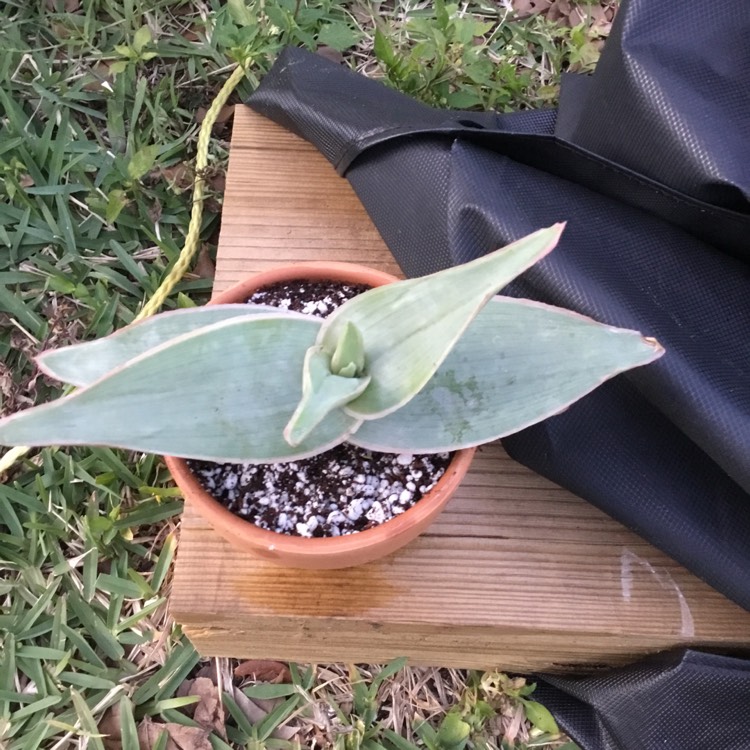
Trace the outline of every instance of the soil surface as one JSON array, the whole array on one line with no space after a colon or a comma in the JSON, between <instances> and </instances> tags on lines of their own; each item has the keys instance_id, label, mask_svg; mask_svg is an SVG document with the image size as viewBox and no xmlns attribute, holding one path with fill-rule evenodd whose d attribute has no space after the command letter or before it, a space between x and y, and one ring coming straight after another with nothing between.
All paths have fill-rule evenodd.
<instances>
[{"instance_id":1,"label":"soil surface","mask_svg":"<svg viewBox=\"0 0 750 750\"><path fill-rule=\"evenodd\" d=\"M346 443L307 459L273 464L219 463L191 460L187 463L205 489L229 510L262 528L289 535L308 537L336 536L358 532L389 520L411 507L436 484L449 464L453 454L417 455L372 452ZM276 284L261 288L250 297L247 303L269 305L324 318L347 300L366 290L365 286L322 281L295 281Z\"/></svg>"}]
</instances>

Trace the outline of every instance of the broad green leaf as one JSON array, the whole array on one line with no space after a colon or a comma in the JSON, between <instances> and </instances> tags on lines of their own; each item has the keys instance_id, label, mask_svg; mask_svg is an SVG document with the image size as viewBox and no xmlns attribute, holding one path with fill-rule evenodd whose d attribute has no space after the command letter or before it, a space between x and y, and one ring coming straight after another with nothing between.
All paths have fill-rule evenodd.
<instances>
[{"instance_id":1,"label":"broad green leaf","mask_svg":"<svg viewBox=\"0 0 750 750\"><path fill-rule=\"evenodd\" d=\"M133 49L138 53L142 52L145 46L149 44L152 40L152 35L148 25L142 25L135 33L133 40Z\"/></svg>"},{"instance_id":2,"label":"broad green leaf","mask_svg":"<svg viewBox=\"0 0 750 750\"><path fill-rule=\"evenodd\" d=\"M334 21L321 26L317 40L319 45L324 45L336 50L342 52L358 43L362 38L362 33L350 27L347 23L340 21Z\"/></svg>"},{"instance_id":3,"label":"broad green leaf","mask_svg":"<svg viewBox=\"0 0 750 750\"><path fill-rule=\"evenodd\" d=\"M493 295L555 246L563 229L562 223L534 233L500 250L468 263L421 278L397 282L372 289L348 301L324 321L317 343L329 354L333 353L348 322L354 324L361 332L365 347L367 372L373 379L360 397L346 405L346 412L360 419L370 420L382 417L400 408L425 386L472 320Z\"/></svg>"},{"instance_id":4,"label":"broad green leaf","mask_svg":"<svg viewBox=\"0 0 750 750\"><path fill-rule=\"evenodd\" d=\"M92 341L43 352L36 358L37 365L49 376L76 386L86 386L95 382L110 372L152 349L183 335L208 325L235 318L269 312L273 308L243 304L226 304L169 311L130 325L104 338Z\"/></svg>"},{"instance_id":5,"label":"broad green leaf","mask_svg":"<svg viewBox=\"0 0 750 750\"><path fill-rule=\"evenodd\" d=\"M527 719L538 729L544 732L555 735L559 733L559 729L550 711L544 706L537 702L529 700L522 700L522 702Z\"/></svg>"},{"instance_id":6,"label":"broad green leaf","mask_svg":"<svg viewBox=\"0 0 750 750\"><path fill-rule=\"evenodd\" d=\"M364 422L348 441L366 448L383 451L438 452L477 445L511 434L560 412L614 375L657 359L664 352L656 341L644 338L636 332L603 325L581 315L533 301L496 297L480 313L426 387L404 407L382 419Z\"/></svg>"},{"instance_id":7,"label":"broad green leaf","mask_svg":"<svg viewBox=\"0 0 750 750\"><path fill-rule=\"evenodd\" d=\"M390 42L385 34L380 29L376 29L374 37L374 45L373 50L378 60L384 63L388 69L398 64L398 58Z\"/></svg>"},{"instance_id":8,"label":"broad green leaf","mask_svg":"<svg viewBox=\"0 0 750 750\"><path fill-rule=\"evenodd\" d=\"M111 63L109 67L109 72L114 75L122 74L127 69L128 65L127 61L123 60L118 60Z\"/></svg>"},{"instance_id":9,"label":"broad green leaf","mask_svg":"<svg viewBox=\"0 0 750 750\"><path fill-rule=\"evenodd\" d=\"M357 422L339 410L332 413L297 448L291 448L283 438L283 431L302 395L302 367L306 350L313 345L322 321L312 318L276 313L230 319L204 327L150 350L95 383L63 399L16 414L0 421L0 445L99 445L217 461L265 462L308 457L344 441Z\"/></svg>"},{"instance_id":10,"label":"broad green leaf","mask_svg":"<svg viewBox=\"0 0 750 750\"><path fill-rule=\"evenodd\" d=\"M343 377L330 372L331 358L317 347L310 347L305 356L302 398L283 432L284 438L290 446L298 446L327 415L342 406L364 391L370 380L369 376L361 377Z\"/></svg>"},{"instance_id":11,"label":"broad green leaf","mask_svg":"<svg viewBox=\"0 0 750 750\"><path fill-rule=\"evenodd\" d=\"M255 21L253 15L247 6L244 0L227 0L227 6L231 19L239 26L252 26Z\"/></svg>"},{"instance_id":12,"label":"broad green leaf","mask_svg":"<svg viewBox=\"0 0 750 750\"><path fill-rule=\"evenodd\" d=\"M467 722L463 721L460 715L456 712L449 712L442 721L437 733L437 742L441 750L463 750L466 746L471 731L471 727Z\"/></svg>"},{"instance_id":13,"label":"broad green leaf","mask_svg":"<svg viewBox=\"0 0 750 750\"><path fill-rule=\"evenodd\" d=\"M140 148L131 158L127 167L128 176L135 180L139 180L147 174L153 167L159 152L159 148L156 144Z\"/></svg>"},{"instance_id":14,"label":"broad green leaf","mask_svg":"<svg viewBox=\"0 0 750 750\"><path fill-rule=\"evenodd\" d=\"M431 726L427 720L414 719L413 731L429 750L439 750L437 743L437 731Z\"/></svg>"},{"instance_id":15,"label":"broad green leaf","mask_svg":"<svg viewBox=\"0 0 750 750\"><path fill-rule=\"evenodd\" d=\"M108 224L113 224L128 203L127 195L125 191L120 189L113 189L108 195L105 210L105 218Z\"/></svg>"},{"instance_id":16,"label":"broad green leaf","mask_svg":"<svg viewBox=\"0 0 750 750\"><path fill-rule=\"evenodd\" d=\"M460 89L454 92L448 93L446 97L447 103L452 109L469 109L478 106L482 103L482 96L478 93L476 87L468 89Z\"/></svg>"}]
</instances>

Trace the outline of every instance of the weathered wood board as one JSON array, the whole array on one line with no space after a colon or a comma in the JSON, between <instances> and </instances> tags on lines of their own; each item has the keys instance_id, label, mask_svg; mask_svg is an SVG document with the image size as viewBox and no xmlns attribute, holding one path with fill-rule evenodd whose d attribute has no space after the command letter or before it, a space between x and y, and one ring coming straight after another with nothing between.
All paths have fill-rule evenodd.
<instances>
[{"instance_id":1,"label":"weathered wood board","mask_svg":"<svg viewBox=\"0 0 750 750\"><path fill-rule=\"evenodd\" d=\"M171 601L172 614L204 655L286 659L304 662L339 661L378 663L405 654L416 664L529 671L582 669L630 661L646 653L684 644L731 650L750 645L750 616L645 541L585 502L510 460L498 444L482 448L465 483L430 532L383 562L343 571L306 572L273 568L229 547L187 506L184 514ZM215 284L218 292L251 272L284 262L332 259L363 263L398 273L398 268L347 182L309 145L245 108L239 108L235 122Z\"/></svg>"}]
</instances>

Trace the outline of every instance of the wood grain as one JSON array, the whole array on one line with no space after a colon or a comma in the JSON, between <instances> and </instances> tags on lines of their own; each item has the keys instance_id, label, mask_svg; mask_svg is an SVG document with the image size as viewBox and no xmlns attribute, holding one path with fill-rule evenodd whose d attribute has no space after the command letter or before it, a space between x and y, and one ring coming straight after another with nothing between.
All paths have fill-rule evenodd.
<instances>
[{"instance_id":1,"label":"wood grain","mask_svg":"<svg viewBox=\"0 0 750 750\"><path fill-rule=\"evenodd\" d=\"M396 555L377 563L344 571L306 572L270 567L230 548L187 506L184 516L171 601L172 613L202 654L314 661L381 662L404 654L417 664L530 671L570 671L628 662L646 653L681 645L729 649L750 645L750 616L652 546L584 501L510 460L497 443L482 448L463 486L430 531ZM218 292L251 272L289 261L334 259L365 263L398 274L398 267L346 181L310 145L241 106L236 115L215 283Z\"/></svg>"}]
</instances>

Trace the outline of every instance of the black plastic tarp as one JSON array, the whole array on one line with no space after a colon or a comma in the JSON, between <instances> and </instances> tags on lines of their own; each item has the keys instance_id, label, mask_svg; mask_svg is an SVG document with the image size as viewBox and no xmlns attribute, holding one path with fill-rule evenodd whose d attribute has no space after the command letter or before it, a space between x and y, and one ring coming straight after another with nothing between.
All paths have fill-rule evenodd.
<instances>
[{"instance_id":1,"label":"black plastic tarp","mask_svg":"<svg viewBox=\"0 0 750 750\"><path fill-rule=\"evenodd\" d=\"M351 183L407 277L421 275L473 259L541 227L563 220L569 222L559 247L503 292L567 307L615 325L638 329L661 340L667 354L658 362L617 377L563 413L502 441L512 457L581 496L633 529L743 607L750 609L750 110L750 1L740 0L706 3L695 0L624 0L594 76L565 76L558 109L504 113L435 110L311 53L286 49L249 101L250 106L313 143ZM587 749L637 750L658 746L604 729L596 735L577 733ZM750 712L737 712L738 743L657 745L669 749L750 747ZM747 693L750 668L741 662L731 673ZM710 670L711 657L702 654L698 668ZM706 693L701 720L712 703ZM632 691L634 680L617 682Z\"/></svg>"},{"instance_id":2,"label":"black plastic tarp","mask_svg":"<svg viewBox=\"0 0 750 750\"><path fill-rule=\"evenodd\" d=\"M578 678L548 677L540 682L533 696L552 711L560 725L568 731L585 750L748 750L750 746L750 716L750 666L747 660L686 650L657 654L638 664L602 674Z\"/></svg>"}]
</instances>

